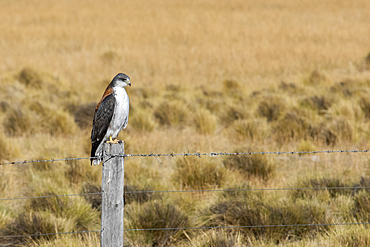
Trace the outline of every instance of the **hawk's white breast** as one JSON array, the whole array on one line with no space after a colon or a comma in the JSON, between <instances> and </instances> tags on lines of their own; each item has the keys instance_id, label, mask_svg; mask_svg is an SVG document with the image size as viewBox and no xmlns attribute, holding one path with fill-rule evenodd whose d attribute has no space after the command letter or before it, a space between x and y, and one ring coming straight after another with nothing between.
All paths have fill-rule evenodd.
<instances>
[{"instance_id":1,"label":"hawk's white breast","mask_svg":"<svg viewBox=\"0 0 370 247\"><path fill-rule=\"evenodd\" d=\"M110 135L113 138L117 138L118 134L122 128L126 128L128 122L129 110L129 99L127 93L125 89L120 87L115 87L114 90L113 94L116 100L115 105L115 107L112 119L109 127L105 136L108 140Z\"/></svg>"}]
</instances>

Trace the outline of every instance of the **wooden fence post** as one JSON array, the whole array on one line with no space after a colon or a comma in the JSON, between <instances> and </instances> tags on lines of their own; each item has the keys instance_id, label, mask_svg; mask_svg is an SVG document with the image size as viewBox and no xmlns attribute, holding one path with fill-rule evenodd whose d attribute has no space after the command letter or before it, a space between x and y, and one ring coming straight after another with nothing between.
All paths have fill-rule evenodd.
<instances>
[{"instance_id":1,"label":"wooden fence post","mask_svg":"<svg viewBox=\"0 0 370 247\"><path fill-rule=\"evenodd\" d=\"M124 216L124 157L110 157L110 155L124 155L124 142L117 144L104 144L103 150L104 154L102 173L102 187L101 185L102 193L101 216L101 247L111 247L123 246Z\"/></svg>"}]
</instances>

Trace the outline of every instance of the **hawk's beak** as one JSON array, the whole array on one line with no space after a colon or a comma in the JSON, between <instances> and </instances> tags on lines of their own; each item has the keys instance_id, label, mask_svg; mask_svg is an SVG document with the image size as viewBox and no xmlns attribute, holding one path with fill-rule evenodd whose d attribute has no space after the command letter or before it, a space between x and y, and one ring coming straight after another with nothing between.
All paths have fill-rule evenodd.
<instances>
[{"instance_id":1,"label":"hawk's beak","mask_svg":"<svg viewBox=\"0 0 370 247\"><path fill-rule=\"evenodd\" d=\"M131 86L131 82L129 80L128 85Z\"/></svg>"}]
</instances>

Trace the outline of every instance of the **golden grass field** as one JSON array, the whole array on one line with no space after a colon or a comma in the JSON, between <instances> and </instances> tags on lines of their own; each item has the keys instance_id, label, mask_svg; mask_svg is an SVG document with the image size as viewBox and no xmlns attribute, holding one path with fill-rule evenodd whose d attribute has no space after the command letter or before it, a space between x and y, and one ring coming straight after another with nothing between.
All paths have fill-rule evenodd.
<instances>
[{"instance_id":1,"label":"golden grass field","mask_svg":"<svg viewBox=\"0 0 370 247\"><path fill-rule=\"evenodd\" d=\"M119 72L128 73L133 85L127 89L130 99L130 117L127 129L121 132L119 138L125 140L125 153L304 151L369 149L370 137L370 2L365 0L349 1L216 0L178 1L115 1L111 0L73 1L1 0L0 9L0 162L73 157L90 157L90 135L93 111L109 81ZM249 191L209 193L175 193L126 195L125 228L202 227L233 225L258 225L323 224L370 222L370 193L368 189ZM128 158L125 162L125 189L129 191L142 190L239 189L293 188L366 187L370 185L370 160L365 152L339 154L291 155L248 155L244 156L159 158ZM352 226L241 228L222 230L158 231L130 232L124 235L127 246L369 246L370 230L366 225ZM100 198L95 196L0 201L0 236L24 234L94 230L100 229ZM71 194L100 191L101 167L91 167L88 160L70 161L0 166L0 198L24 197L59 194ZM97 246L100 242L98 233L26 238L0 238L0 246Z\"/></svg>"}]
</instances>

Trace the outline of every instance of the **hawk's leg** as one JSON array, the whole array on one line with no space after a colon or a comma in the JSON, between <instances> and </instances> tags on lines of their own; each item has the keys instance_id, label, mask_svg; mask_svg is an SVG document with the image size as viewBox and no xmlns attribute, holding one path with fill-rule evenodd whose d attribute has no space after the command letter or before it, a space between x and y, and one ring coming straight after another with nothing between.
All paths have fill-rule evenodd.
<instances>
[{"instance_id":1,"label":"hawk's leg","mask_svg":"<svg viewBox=\"0 0 370 247\"><path fill-rule=\"evenodd\" d=\"M112 137L111 135L109 141L105 142L108 143L117 144L118 143L117 139L113 140L112 141Z\"/></svg>"}]
</instances>

